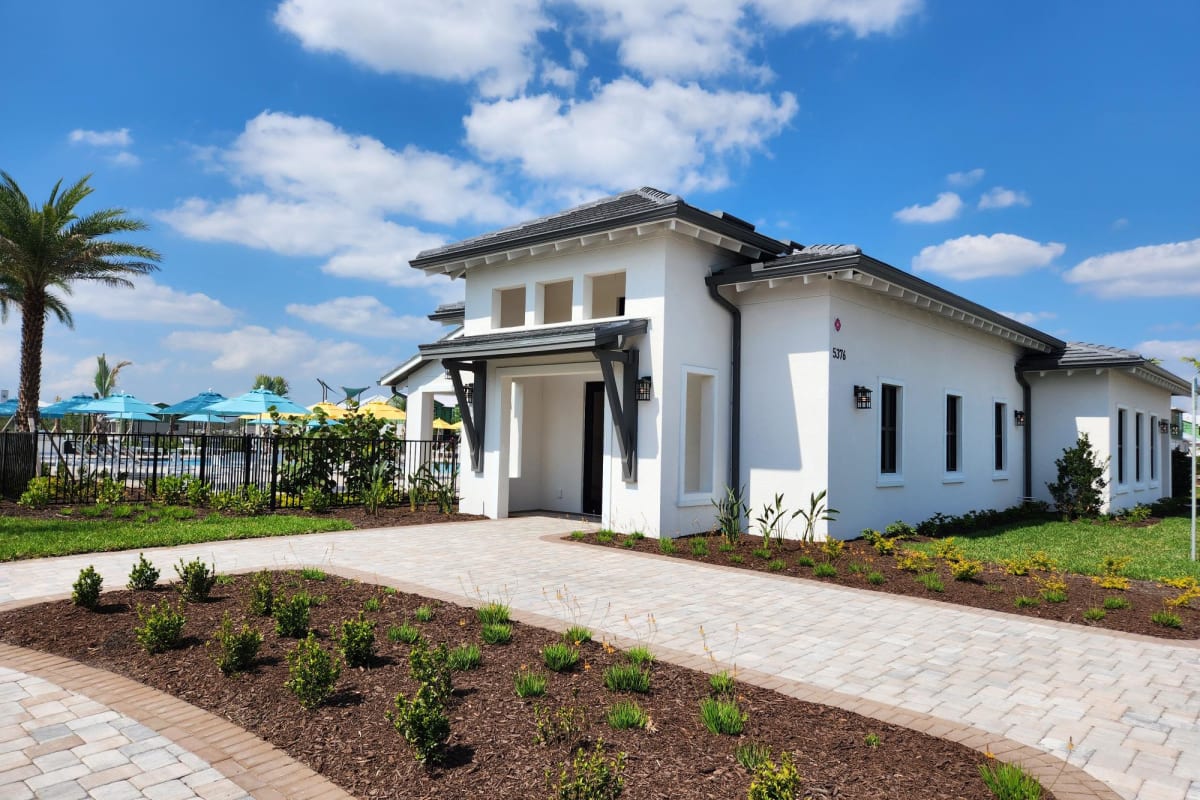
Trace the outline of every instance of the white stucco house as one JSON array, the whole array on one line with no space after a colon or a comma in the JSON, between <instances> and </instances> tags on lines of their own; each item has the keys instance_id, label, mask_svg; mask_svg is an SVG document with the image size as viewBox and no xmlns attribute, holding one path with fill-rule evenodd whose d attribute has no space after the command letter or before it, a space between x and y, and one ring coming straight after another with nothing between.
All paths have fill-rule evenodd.
<instances>
[{"instance_id":1,"label":"white stucco house","mask_svg":"<svg viewBox=\"0 0 1200 800\"><path fill-rule=\"evenodd\" d=\"M669 537L712 529L715 499L729 486L743 487L754 510L782 492L790 509L806 506L810 494L824 489L840 516L822 533L846 539L898 519L915 523L934 514L1013 506L1026 497L1046 499L1060 452L1085 431L1103 458L1111 457L1107 506L1114 509L1159 499L1170 485L1167 421L1173 394L1187 393L1187 383L1136 353L1060 340L843 245L805 246L768 237L734 215L697 209L675 195L645 187L516 226L423 252L410 262L414 268L465 280L465 303L440 307L433 316L450 330L379 381L408 397L408 436L429 438L434 396L455 396L464 415L461 508L494 518L529 510L594 514L609 528Z\"/></svg>"}]
</instances>

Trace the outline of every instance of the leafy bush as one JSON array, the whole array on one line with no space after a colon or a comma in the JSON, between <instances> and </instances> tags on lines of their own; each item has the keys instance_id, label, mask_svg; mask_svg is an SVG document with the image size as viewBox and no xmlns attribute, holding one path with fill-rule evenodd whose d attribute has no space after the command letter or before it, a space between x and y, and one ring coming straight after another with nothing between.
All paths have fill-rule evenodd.
<instances>
[{"instance_id":1,"label":"leafy bush","mask_svg":"<svg viewBox=\"0 0 1200 800\"><path fill-rule=\"evenodd\" d=\"M609 529L600 529L597 533L597 542L603 544L612 544L615 540L616 532Z\"/></svg>"},{"instance_id":2,"label":"leafy bush","mask_svg":"<svg viewBox=\"0 0 1200 800\"><path fill-rule=\"evenodd\" d=\"M49 477L34 477L28 482L26 490L21 494L17 502L19 506L35 509L41 509L47 507L53 498L53 483Z\"/></svg>"},{"instance_id":3,"label":"leafy bush","mask_svg":"<svg viewBox=\"0 0 1200 800\"><path fill-rule=\"evenodd\" d=\"M789 753L783 753L778 767L769 757L759 764L747 795L748 800L796 800L801 789L801 777L796 769Z\"/></svg>"},{"instance_id":4,"label":"leafy bush","mask_svg":"<svg viewBox=\"0 0 1200 800\"><path fill-rule=\"evenodd\" d=\"M505 604L497 602L490 602L477 609L477 617L481 623L485 624L494 623L507 623L510 619L510 608Z\"/></svg>"},{"instance_id":5,"label":"leafy bush","mask_svg":"<svg viewBox=\"0 0 1200 800\"><path fill-rule=\"evenodd\" d=\"M573 669L579 660L579 652L577 648L564 642L556 642L544 647L541 652L543 662L548 669L555 672L563 672Z\"/></svg>"},{"instance_id":6,"label":"leafy bush","mask_svg":"<svg viewBox=\"0 0 1200 800\"><path fill-rule=\"evenodd\" d=\"M862 534L863 538L881 555L889 555L893 554L896 546L895 539L889 537L878 531L871 529L863 529Z\"/></svg>"},{"instance_id":7,"label":"leafy bush","mask_svg":"<svg viewBox=\"0 0 1200 800\"><path fill-rule=\"evenodd\" d=\"M444 643L430 650L423 640L415 644L409 654L410 673L417 682L430 687L431 697L443 705L451 698L453 692L452 671L450 664L450 652Z\"/></svg>"},{"instance_id":8,"label":"leafy bush","mask_svg":"<svg viewBox=\"0 0 1200 800\"><path fill-rule=\"evenodd\" d=\"M251 587L251 598L249 607L250 613L256 616L271 616L274 609L274 594L270 574L264 569L255 575Z\"/></svg>"},{"instance_id":9,"label":"leafy bush","mask_svg":"<svg viewBox=\"0 0 1200 800\"><path fill-rule=\"evenodd\" d=\"M440 762L444 754L444 746L450 735L450 724L443 702L436 697L434 692L428 684L421 684L412 700L407 699L402 693L396 696L393 710L387 715L395 728L414 749L417 760L427 764Z\"/></svg>"},{"instance_id":10,"label":"leafy bush","mask_svg":"<svg viewBox=\"0 0 1200 800\"><path fill-rule=\"evenodd\" d=\"M212 508L217 511L231 511L236 507L237 499L233 492L224 490L222 491L214 492L211 497L210 503Z\"/></svg>"},{"instance_id":11,"label":"leafy bush","mask_svg":"<svg viewBox=\"0 0 1200 800\"><path fill-rule=\"evenodd\" d=\"M337 681L340 676L340 667L332 656L322 648L310 631L306 637L297 642L296 648L287 655L289 667L289 680L285 682L285 687L295 695L304 709L311 710L321 705L333 695Z\"/></svg>"},{"instance_id":12,"label":"leafy bush","mask_svg":"<svg viewBox=\"0 0 1200 800\"><path fill-rule=\"evenodd\" d=\"M733 700L706 697L700 701L700 718L706 729L715 734L736 735L740 734L748 717Z\"/></svg>"},{"instance_id":13,"label":"leafy bush","mask_svg":"<svg viewBox=\"0 0 1200 800\"><path fill-rule=\"evenodd\" d=\"M935 542L932 546L932 552L934 557L942 560L949 561L961 560L964 555L961 549L956 542L955 537L949 537Z\"/></svg>"},{"instance_id":14,"label":"leafy bush","mask_svg":"<svg viewBox=\"0 0 1200 800\"><path fill-rule=\"evenodd\" d=\"M605 670L603 677L605 686L611 691L628 691L640 693L648 693L650 686L650 671L633 664L614 664Z\"/></svg>"},{"instance_id":15,"label":"leafy bush","mask_svg":"<svg viewBox=\"0 0 1200 800\"><path fill-rule=\"evenodd\" d=\"M119 503L124 499L125 493L125 488L124 484L110 477L105 476L98 481L96 485L96 500L97 504L114 504Z\"/></svg>"},{"instance_id":16,"label":"leafy bush","mask_svg":"<svg viewBox=\"0 0 1200 800\"><path fill-rule=\"evenodd\" d=\"M735 545L741 533L741 518L748 515L748 507L743 501L744 489L725 486L725 497L719 501L715 500L710 501L716 510L716 530L725 540L727 544Z\"/></svg>"},{"instance_id":17,"label":"leafy bush","mask_svg":"<svg viewBox=\"0 0 1200 800\"><path fill-rule=\"evenodd\" d=\"M551 778L551 800L614 800L622 794L624 783L622 775L625 764L625 753L619 753L611 759L606 756L603 740L597 740L590 754L583 748L576 749L571 764L562 763L556 783Z\"/></svg>"},{"instance_id":18,"label":"leafy bush","mask_svg":"<svg viewBox=\"0 0 1200 800\"><path fill-rule=\"evenodd\" d=\"M127 586L130 590L149 590L155 587L160 576L160 571L140 553L138 561L131 570Z\"/></svg>"},{"instance_id":19,"label":"leafy bush","mask_svg":"<svg viewBox=\"0 0 1200 800\"><path fill-rule=\"evenodd\" d=\"M913 526L901 520L897 520L885 527L884 534L888 537L897 541L911 539L916 535L916 531Z\"/></svg>"},{"instance_id":20,"label":"leafy bush","mask_svg":"<svg viewBox=\"0 0 1200 800\"><path fill-rule=\"evenodd\" d=\"M514 693L521 698L535 697L543 695L547 688L548 682L546 677L522 667L514 676Z\"/></svg>"},{"instance_id":21,"label":"leafy bush","mask_svg":"<svg viewBox=\"0 0 1200 800\"><path fill-rule=\"evenodd\" d=\"M248 670L256 657L263 640L262 635L244 622L239 629L235 630L229 614L225 613L209 645L215 649L215 660L220 670L226 675Z\"/></svg>"},{"instance_id":22,"label":"leafy bush","mask_svg":"<svg viewBox=\"0 0 1200 800\"><path fill-rule=\"evenodd\" d=\"M77 581L72 586L71 600L75 605L94 610L98 605L104 579L95 571L94 566L90 565L80 571Z\"/></svg>"},{"instance_id":23,"label":"leafy bush","mask_svg":"<svg viewBox=\"0 0 1200 800\"><path fill-rule=\"evenodd\" d=\"M635 701L620 701L609 708L606 717L608 724L616 730L637 729L645 729L649 721L649 716Z\"/></svg>"},{"instance_id":24,"label":"leafy bush","mask_svg":"<svg viewBox=\"0 0 1200 800\"><path fill-rule=\"evenodd\" d=\"M933 569L933 564L932 560L926 553L919 551L907 549L902 549L896 557L896 567L901 570L913 572L923 572Z\"/></svg>"},{"instance_id":25,"label":"leafy bush","mask_svg":"<svg viewBox=\"0 0 1200 800\"><path fill-rule=\"evenodd\" d=\"M422 638L421 631L414 626L407 623L400 625L393 625L388 628L387 635L389 641L396 642L401 642L407 644L414 644Z\"/></svg>"},{"instance_id":26,"label":"leafy bush","mask_svg":"<svg viewBox=\"0 0 1200 800\"><path fill-rule=\"evenodd\" d=\"M1042 788L1038 781L1024 771L1020 766L1006 763L987 763L978 766L981 777L988 788L998 800L1040 800L1043 796Z\"/></svg>"},{"instance_id":27,"label":"leafy bush","mask_svg":"<svg viewBox=\"0 0 1200 800\"><path fill-rule=\"evenodd\" d=\"M159 501L168 505L182 505L186 500L187 495L186 488L187 478L180 476L169 475L158 478L155 497Z\"/></svg>"},{"instance_id":28,"label":"leafy bush","mask_svg":"<svg viewBox=\"0 0 1200 800\"><path fill-rule=\"evenodd\" d=\"M560 744L573 744L578 741L581 735L587 729L587 718L586 709L580 705L564 705L552 711L541 704L534 704L534 710L536 728L535 741L541 745Z\"/></svg>"},{"instance_id":29,"label":"leafy bush","mask_svg":"<svg viewBox=\"0 0 1200 800\"><path fill-rule=\"evenodd\" d=\"M180 579L179 589L184 599L190 602L202 602L207 600L217 580L215 570L215 565L211 568L198 558L186 563L181 559L174 569Z\"/></svg>"},{"instance_id":30,"label":"leafy bush","mask_svg":"<svg viewBox=\"0 0 1200 800\"><path fill-rule=\"evenodd\" d=\"M139 644L150 654L157 654L173 648L179 643L185 622L185 618L180 609L173 610L166 599L159 604L146 609L139 605L137 611L138 618L141 625L134 627L135 636Z\"/></svg>"},{"instance_id":31,"label":"leafy bush","mask_svg":"<svg viewBox=\"0 0 1200 800\"><path fill-rule=\"evenodd\" d=\"M187 482L185 491L187 505L194 507L203 507L208 505L211 499L212 493L212 488L207 482L196 479L192 479Z\"/></svg>"},{"instance_id":32,"label":"leafy bush","mask_svg":"<svg viewBox=\"0 0 1200 800\"><path fill-rule=\"evenodd\" d=\"M276 623L276 633L280 636L299 639L305 636L308 631L310 612L313 602L313 598L305 592L297 592L285 601L276 602L272 614Z\"/></svg>"},{"instance_id":33,"label":"leafy bush","mask_svg":"<svg viewBox=\"0 0 1200 800\"><path fill-rule=\"evenodd\" d=\"M506 644L512 640L512 626L505 623L485 623L482 627L481 632L481 636L484 642L491 645Z\"/></svg>"},{"instance_id":34,"label":"leafy bush","mask_svg":"<svg viewBox=\"0 0 1200 800\"><path fill-rule=\"evenodd\" d=\"M473 644L463 644L449 651L447 663L451 671L467 671L475 669L481 664L482 656L480 648Z\"/></svg>"},{"instance_id":35,"label":"leafy bush","mask_svg":"<svg viewBox=\"0 0 1200 800\"><path fill-rule=\"evenodd\" d=\"M982 570L983 566L982 562L963 558L948 562L949 569L954 579L960 581L966 581L971 580L978 576Z\"/></svg>"},{"instance_id":36,"label":"leafy bush","mask_svg":"<svg viewBox=\"0 0 1200 800\"><path fill-rule=\"evenodd\" d=\"M831 561L837 560L843 554L845 547L845 542L834 538L828 538L823 541L821 546L828 559Z\"/></svg>"},{"instance_id":37,"label":"leafy bush","mask_svg":"<svg viewBox=\"0 0 1200 800\"><path fill-rule=\"evenodd\" d=\"M1103 476L1107 463L1107 458L1101 461L1093 449L1086 433L1081 433L1073 447L1064 448L1062 457L1056 460L1057 480L1046 485L1054 501L1056 510L1069 519L1085 516L1093 517L1099 514L1102 500L1102 490L1108 485Z\"/></svg>"},{"instance_id":38,"label":"leafy bush","mask_svg":"<svg viewBox=\"0 0 1200 800\"><path fill-rule=\"evenodd\" d=\"M270 494L254 485L248 485L240 493L234 495L232 509L240 514L248 516L256 516L262 514L270 507Z\"/></svg>"},{"instance_id":39,"label":"leafy bush","mask_svg":"<svg viewBox=\"0 0 1200 800\"><path fill-rule=\"evenodd\" d=\"M338 639L339 648L347 665L351 667L362 667L368 664L373 655L375 638L375 622L365 619L363 612L359 612L357 619L345 620L341 623Z\"/></svg>"},{"instance_id":40,"label":"leafy bush","mask_svg":"<svg viewBox=\"0 0 1200 800\"><path fill-rule=\"evenodd\" d=\"M332 495L319 486L309 486L302 491L301 498L301 508L311 513L323 513L328 512L332 505Z\"/></svg>"}]
</instances>

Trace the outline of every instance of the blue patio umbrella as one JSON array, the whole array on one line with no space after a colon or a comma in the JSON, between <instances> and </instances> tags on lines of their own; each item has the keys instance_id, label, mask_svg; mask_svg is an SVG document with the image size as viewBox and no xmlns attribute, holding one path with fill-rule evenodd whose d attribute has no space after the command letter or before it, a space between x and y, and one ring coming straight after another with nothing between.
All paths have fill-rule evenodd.
<instances>
[{"instance_id":1,"label":"blue patio umbrella","mask_svg":"<svg viewBox=\"0 0 1200 800\"><path fill-rule=\"evenodd\" d=\"M0 417L11 417L17 413L18 405L18 401L16 398L12 398L0 404Z\"/></svg>"},{"instance_id":2,"label":"blue patio umbrella","mask_svg":"<svg viewBox=\"0 0 1200 800\"><path fill-rule=\"evenodd\" d=\"M105 415L110 419L156 422L161 422L158 418L146 413L135 411L125 411L121 412L111 412Z\"/></svg>"},{"instance_id":3,"label":"blue patio umbrella","mask_svg":"<svg viewBox=\"0 0 1200 800\"><path fill-rule=\"evenodd\" d=\"M39 417L49 419L60 419L69 414L89 413L80 411L79 407L84 404L93 402L94 398L87 394L76 394L71 397L61 400L40 409Z\"/></svg>"},{"instance_id":4,"label":"blue patio umbrella","mask_svg":"<svg viewBox=\"0 0 1200 800\"><path fill-rule=\"evenodd\" d=\"M203 410L211 413L236 415L240 416L253 414L261 417L268 414L273 409L282 414L308 414L308 409L290 400L264 388L252 390L235 398L224 400L208 406Z\"/></svg>"},{"instance_id":5,"label":"blue patio umbrella","mask_svg":"<svg viewBox=\"0 0 1200 800\"><path fill-rule=\"evenodd\" d=\"M149 415L162 413L158 407L125 393L118 393L82 404L76 408L76 413L84 413L114 415L129 412L138 412Z\"/></svg>"},{"instance_id":6,"label":"blue patio umbrella","mask_svg":"<svg viewBox=\"0 0 1200 800\"><path fill-rule=\"evenodd\" d=\"M232 417L227 417L212 413L206 412L199 412L186 415L179 418L179 422L214 423L224 423L230 421Z\"/></svg>"},{"instance_id":7,"label":"blue patio umbrella","mask_svg":"<svg viewBox=\"0 0 1200 800\"><path fill-rule=\"evenodd\" d=\"M223 394L209 390L161 409L159 413L169 415L188 415L197 414L203 411L209 406L227 399ZM221 421L218 419L210 420L206 419L184 421Z\"/></svg>"}]
</instances>

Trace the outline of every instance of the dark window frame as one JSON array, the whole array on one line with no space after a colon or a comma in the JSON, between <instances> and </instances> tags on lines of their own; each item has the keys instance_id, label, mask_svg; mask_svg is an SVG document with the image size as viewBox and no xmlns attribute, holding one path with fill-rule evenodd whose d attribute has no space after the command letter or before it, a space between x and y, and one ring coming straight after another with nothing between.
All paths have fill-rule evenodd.
<instances>
[{"instance_id":1,"label":"dark window frame","mask_svg":"<svg viewBox=\"0 0 1200 800\"><path fill-rule=\"evenodd\" d=\"M1143 412L1135 412L1134 419L1135 430L1134 431L1134 469L1135 483L1142 483L1143 479L1142 454L1143 456L1143 429L1145 417Z\"/></svg>"},{"instance_id":2,"label":"dark window frame","mask_svg":"<svg viewBox=\"0 0 1200 800\"><path fill-rule=\"evenodd\" d=\"M1117 410L1117 484L1122 486L1126 484L1126 479L1127 475L1125 454L1126 446L1127 410L1122 408Z\"/></svg>"},{"instance_id":3,"label":"dark window frame","mask_svg":"<svg viewBox=\"0 0 1200 800\"><path fill-rule=\"evenodd\" d=\"M900 416L901 386L883 383L880 392L880 461L879 466L881 475L900 475Z\"/></svg>"},{"instance_id":4,"label":"dark window frame","mask_svg":"<svg viewBox=\"0 0 1200 800\"><path fill-rule=\"evenodd\" d=\"M945 398L945 472L949 474L960 474L962 470L962 453L961 448L962 426L962 409L963 399L961 395L946 393Z\"/></svg>"},{"instance_id":5,"label":"dark window frame","mask_svg":"<svg viewBox=\"0 0 1200 800\"><path fill-rule=\"evenodd\" d=\"M994 456L993 465L996 472L1005 472L1008 466L1006 426L1007 410L1007 403L999 401L994 401Z\"/></svg>"}]
</instances>

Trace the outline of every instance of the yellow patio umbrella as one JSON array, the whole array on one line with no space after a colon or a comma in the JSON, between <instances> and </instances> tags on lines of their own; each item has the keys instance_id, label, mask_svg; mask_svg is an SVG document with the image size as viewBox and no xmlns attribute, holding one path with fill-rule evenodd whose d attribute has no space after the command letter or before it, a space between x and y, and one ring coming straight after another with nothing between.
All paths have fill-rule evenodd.
<instances>
[{"instance_id":1,"label":"yellow patio umbrella","mask_svg":"<svg viewBox=\"0 0 1200 800\"><path fill-rule=\"evenodd\" d=\"M406 413L402 410L385 402L373 401L359 406L358 411L363 414L369 413L377 419L391 421L402 421L406 420Z\"/></svg>"},{"instance_id":2,"label":"yellow patio umbrella","mask_svg":"<svg viewBox=\"0 0 1200 800\"><path fill-rule=\"evenodd\" d=\"M432 428L436 430L456 430L458 425L449 423L439 418L435 418L432 423Z\"/></svg>"},{"instance_id":3,"label":"yellow patio umbrella","mask_svg":"<svg viewBox=\"0 0 1200 800\"><path fill-rule=\"evenodd\" d=\"M349 412L344 408L328 402L320 402L308 407L314 414L318 409L322 411L327 418L336 420L344 418Z\"/></svg>"}]
</instances>

